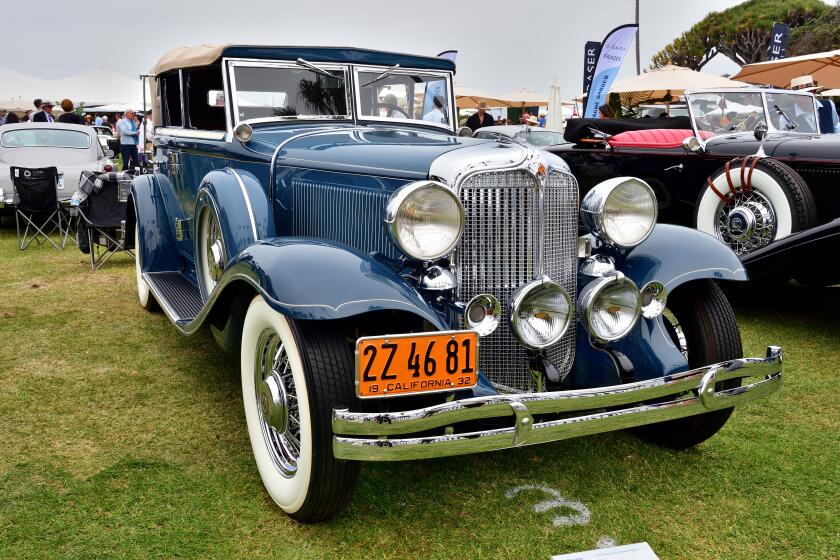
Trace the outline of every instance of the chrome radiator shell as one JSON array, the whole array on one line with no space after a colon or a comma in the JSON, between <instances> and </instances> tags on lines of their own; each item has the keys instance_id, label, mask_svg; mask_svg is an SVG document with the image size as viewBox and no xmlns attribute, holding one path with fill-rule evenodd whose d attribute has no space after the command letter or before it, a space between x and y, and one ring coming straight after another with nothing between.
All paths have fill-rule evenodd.
<instances>
[{"instance_id":1,"label":"chrome radiator shell","mask_svg":"<svg viewBox=\"0 0 840 560\"><path fill-rule=\"evenodd\" d=\"M528 368L528 358L525 350L509 328L506 305L519 287L543 273L558 283L568 292L574 305L576 295L578 234L577 230L578 186L573 176L564 169L552 168L539 178L528 168L521 168L475 172L464 178L457 188L466 213L466 227L454 257L458 279L457 297L461 301L467 301L479 293L490 293L502 301L505 315L502 325L492 334L481 339L480 369L503 392L536 391L536 383ZM574 359L575 329L573 324L559 342L545 351L562 376L567 375Z\"/></svg>"}]
</instances>

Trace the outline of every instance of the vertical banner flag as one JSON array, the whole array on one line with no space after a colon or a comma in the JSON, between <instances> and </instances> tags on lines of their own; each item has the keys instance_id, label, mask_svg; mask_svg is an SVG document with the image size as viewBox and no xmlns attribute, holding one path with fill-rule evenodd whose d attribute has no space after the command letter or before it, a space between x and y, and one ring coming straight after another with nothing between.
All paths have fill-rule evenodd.
<instances>
[{"instance_id":1,"label":"vertical banner flag","mask_svg":"<svg viewBox=\"0 0 840 560\"><path fill-rule=\"evenodd\" d=\"M789 29L788 25L784 23L775 22L773 28L769 47L768 48L768 60L776 60L784 58L786 49Z\"/></svg>"},{"instance_id":2,"label":"vertical banner flag","mask_svg":"<svg viewBox=\"0 0 840 560\"><path fill-rule=\"evenodd\" d=\"M456 60L458 50L448 50L442 52L437 55L437 58L441 58L444 59L449 60L454 63Z\"/></svg>"},{"instance_id":3,"label":"vertical banner flag","mask_svg":"<svg viewBox=\"0 0 840 560\"><path fill-rule=\"evenodd\" d=\"M626 24L613 29L605 38L602 44L594 72L594 77L591 83L583 116L587 118L598 118L598 107L606 102L609 90L618 72L638 29L638 24Z\"/></svg>"},{"instance_id":4,"label":"vertical banner flag","mask_svg":"<svg viewBox=\"0 0 840 560\"><path fill-rule=\"evenodd\" d=\"M598 52L601 46L601 43L596 41L587 41L585 45L584 71L583 78L583 93L584 95L588 94L592 81L596 64L598 59Z\"/></svg>"}]
</instances>

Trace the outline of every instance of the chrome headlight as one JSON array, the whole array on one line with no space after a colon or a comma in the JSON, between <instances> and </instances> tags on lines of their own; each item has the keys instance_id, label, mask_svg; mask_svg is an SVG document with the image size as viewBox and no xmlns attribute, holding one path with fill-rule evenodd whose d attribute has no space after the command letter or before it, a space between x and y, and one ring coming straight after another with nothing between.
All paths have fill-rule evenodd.
<instances>
[{"instance_id":1,"label":"chrome headlight","mask_svg":"<svg viewBox=\"0 0 840 560\"><path fill-rule=\"evenodd\" d=\"M546 276L520 287L513 296L510 305L510 320L512 330L522 344L531 349L541 349L556 343L565 333L569 326L573 312L569 295L560 285L552 281Z\"/></svg>"},{"instance_id":2,"label":"chrome headlight","mask_svg":"<svg viewBox=\"0 0 840 560\"><path fill-rule=\"evenodd\" d=\"M617 177L600 183L587 193L581 204L581 218L584 224L590 231L609 244L622 248L630 248L639 244L649 236L656 222L657 216L657 202L654 192L646 182L633 177Z\"/></svg>"},{"instance_id":3,"label":"chrome headlight","mask_svg":"<svg viewBox=\"0 0 840 560\"><path fill-rule=\"evenodd\" d=\"M640 313L640 297L638 288L633 281L616 271L608 274L590 282L581 292L579 299L579 312L587 330L595 339L605 342L617 340L627 335L636 323Z\"/></svg>"},{"instance_id":4,"label":"chrome headlight","mask_svg":"<svg viewBox=\"0 0 840 560\"><path fill-rule=\"evenodd\" d=\"M391 237L403 253L418 260L434 260L451 253L460 239L464 225L464 210L458 197L445 185L431 181L419 181L403 186L392 194L386 208L386 219Z\"/></svg>"}]
</instances>

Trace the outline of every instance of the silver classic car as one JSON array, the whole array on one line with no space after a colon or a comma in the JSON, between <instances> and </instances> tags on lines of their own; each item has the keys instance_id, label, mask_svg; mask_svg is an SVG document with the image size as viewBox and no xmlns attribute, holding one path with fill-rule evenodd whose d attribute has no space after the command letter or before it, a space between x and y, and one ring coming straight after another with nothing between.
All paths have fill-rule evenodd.
<instances>
[{"instance_id":1,"label":"silver classic car","mask_svg":"<svg viewBox=\"0 0 840 560\"><path fill-rule=\"evenodd\" d=\"M41 168L57 167L59 175L57 192L59 201L69 200L78 187L82 171L93 171L106 172L114 170L114 165L103 149L93 128L87 126L54 122L55 123L23 123L0 126L0 204L13 205L16 201L10 171L11 167Z\"/></svg>"}]
</instances>

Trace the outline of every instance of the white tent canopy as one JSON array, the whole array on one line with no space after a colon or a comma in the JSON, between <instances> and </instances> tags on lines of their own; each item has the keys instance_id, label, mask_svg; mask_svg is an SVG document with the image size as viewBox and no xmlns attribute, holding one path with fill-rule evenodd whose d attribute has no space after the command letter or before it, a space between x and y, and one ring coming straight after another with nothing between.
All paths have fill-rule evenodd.
<instances>
[{"instance_id":1,"label":"white tent canopy","mask_svg":"<svg viewBox=\"0 0 840 560\"><path fill-rule=\"evenodd\" d=\"M138 107L142 106L142 97L141 80L104 70L91 71L75 76L58 79L42 79L20 73L4 67L0 67L0 99L20 99L27 100L26 109L32 108L32 100L36 98L48 99L57 102L65 98L71 99L77 106L82 103L86 105L101 105L115 103L126 104ZM147 89L147 103L151 104L151 100Z\"/></svg>"},{"instance_id":2,"label":"white tent canopy","mask_svg":"<svg viewBox=\"0 0 840 560\"><path fill-rule=\"evenodd\" d=\"M809 74L821 86L829 88L840 88L840 49L836 50L745 65L734 77L751 83L762 84L768 84L784 88L790 87L791 79Z\"/></svg>"},{"instance_id":3,"label":"white tent canopy","mask_svg":"<svg viewBox=\"0 0 840 560\"><path fill-rule=\"evenodd\" d=\"M655 99L662 98L669 94L673 96L682 95L685 90L693 89L712 88L739 87L747 85L747 84L712 74L694 71L687 68L671 65L667 65L659 69L649 71L615 83L610 90L610 93L619 93L624 105L634 105L649 99Z\"/></svg>"}]
</instances>

